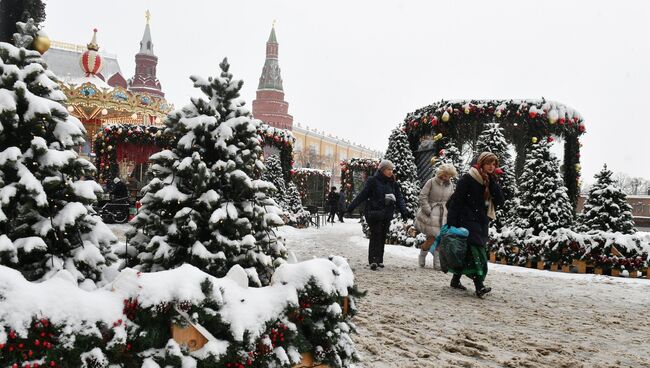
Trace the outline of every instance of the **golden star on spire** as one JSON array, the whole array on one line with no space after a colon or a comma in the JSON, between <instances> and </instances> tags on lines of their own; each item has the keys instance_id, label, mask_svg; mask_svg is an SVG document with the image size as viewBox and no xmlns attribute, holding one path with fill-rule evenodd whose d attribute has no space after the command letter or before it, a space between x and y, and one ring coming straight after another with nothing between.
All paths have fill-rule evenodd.
<instances>
[{"instance_id":1,"label":"golden star on spire","mask_svg":"<svg viewBox=\"0 0 650 368\"><path fill-rule=\"evenodd\" d=\"M151 15L150 11L148 10L147 9L145 13L146 23L148 25L150 25Z\"/></svg>"}]
</instances>

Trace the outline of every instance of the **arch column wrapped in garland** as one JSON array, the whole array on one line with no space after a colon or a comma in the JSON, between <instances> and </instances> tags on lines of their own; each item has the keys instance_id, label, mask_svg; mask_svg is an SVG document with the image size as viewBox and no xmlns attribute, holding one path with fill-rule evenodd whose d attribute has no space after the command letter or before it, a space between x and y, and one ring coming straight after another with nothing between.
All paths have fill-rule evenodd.
<instances>
[{"instance_id":1,"label":"arch column wrapped in garland","mask_svg":"<svg viewBox=\"0 0 650 368\"><path fill-rule=\"evenodd\" d=\"M407 115L401 129L407 134L412 151L417 151L420 142L428 137L443 136L456 142L459 147L467 143L473 145L487 122L498 122L503 129L505 138L514 145L517 154L515 168L516 177L522 174L525 158L525 152L528 145L540 139L546 139L551 136L556 136L564 139L563 179L575 209L579 192L580 168L580 137L586 130L583 118L576 110L557 102L542 100L469 100L441 101L419 109ZM436 152L441 149L442 139L434 140Z\"/></svg>"}]
</instances>

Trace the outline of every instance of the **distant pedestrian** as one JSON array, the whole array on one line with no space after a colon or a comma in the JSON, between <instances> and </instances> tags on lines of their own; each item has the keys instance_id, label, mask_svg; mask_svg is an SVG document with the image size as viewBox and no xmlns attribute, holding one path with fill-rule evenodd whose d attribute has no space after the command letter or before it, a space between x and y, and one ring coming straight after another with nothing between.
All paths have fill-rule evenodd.
<instances>
[{"instance_id":1,"label":"distant pedestrian","mask_svg":"<svg viewBox=\"0 0 650 368\"><path fill-rule=\"evenodd\" d=\"M376 173L366 181L365 186L348 207L346 212L351 212L362 203L365 203L364 216L369 227L370 235L368 261L372 270L384 267L383 259L385 242L390 223L396 211L399 211L405 219L412 218L412 214L410 214L405 205L401 191L396 181L393 173L395 166L390 160L382 160L379 165Z\"/></svg>"},{"instance_id":2,"label":"distant pedestrian","mask_svg":"<svg viewBox=\"0 0 650 368\"><path fill-rule=\"evenodd\" d=\"M334 186L332 186L327 198L326 204L327 204L329 212L329 215L327 221L333 223L335 219L336 214L338 211L339 193L336 192L337 188Z\"/></svg>"},{"instance_id":3,"label":"distant pedestrian","mask_svg":"<svg viewBox=\"0 0 650 368\"><path fill-rule=\"evenodd\" d=\"M111 193L113 197L113 201L118 202L126 202L128 199L128 190L126 185L119 177L115 177L113 181L114 184Z\"/></svg>"},{"instance_id":4,"label":"distant pedestrian","mask_svg":"<svg viewBox=\"0 0 650 368\"><path fill-rule=\"evenodd\" d=\"M462 274L466 275L474 281L476 296L481 297L492 290L483 284L488 271L486 247L488 232L489 222L496 219L495 207L503 205L504 199L495 171L498 166L498 159L493 153L483 152L478 157L475 164L470 168L469 172L461 177L458 182L449 204L447 222L448 226L463 227L469 231L465 264L462 269L450 269L454 275L449 286L456 289L467 290L460 282Z\"/></svg>"},{"instance_id":5,"label":"distant pedestrian","mask_svg":"<svg viewBox=\"0 0 650 368\"><path fill-rule=\"evenodd\" d=\"M430 248L443 225L447 222L447 212L446 204L454 191L454 186L450 180L457 175L457 171L452 164L443 164L437 170L434 177L428 180L422 189L419 195L419 209L416 216L415 225L416 229L427 236L426 241L422 244L418 261L420 267L425 267L426 258ZM433 263L434 269L440 269L439 253L436 249L433 254Z\"/></svg>"},{"instance_id":6,"label":"distant pedestrian","mask_svg":"<svg viewBox=\"0 0 650 368\"><path fill-rule=\"evenodd\" d=\"M343 188L341 188L340 191L339 195L338 208L338 213L339 222L343 223L344 221L344 215L346 208L346 194Z\"/></svg>"}]
</instances>

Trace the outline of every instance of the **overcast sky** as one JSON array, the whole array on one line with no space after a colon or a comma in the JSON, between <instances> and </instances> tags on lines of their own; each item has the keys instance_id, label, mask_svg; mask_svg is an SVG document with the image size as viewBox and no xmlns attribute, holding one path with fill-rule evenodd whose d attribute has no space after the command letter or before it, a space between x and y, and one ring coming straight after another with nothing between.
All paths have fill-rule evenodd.
<instances>
[{"instance_id":1,"label":"overcast sky","mask_svg":"<svg viewBox=\"0 0 650 368\"><path fill-rule=\"evenodd\" d=\"M402 121L408 112L442 99L501 98L545 98L558 101L577 109L586 120L587 132L582 153L583 178L589 183L605 161L613 170L650 178L648 99L650 95L650 1L571 1L567 0L543 1L471 1L465 0L443 1L361 1L357 0L297 1L260 0L256 1L183 1L125 0L107 1L47 0L45 30L51 39L82 44L89 43L93 27L99 28L98 41L103 51L117 54L123 72L127 78L134 74L134 60L144 28L144 11L151 9L154 50L159 59L158 76L169 101L180 107L196 94L188 77L192 74L208 76L217 74L219 61L227 55L236 78L244 79L243 98L251 105L265 58L265 45L274 19L279 45L279 59L289 111L297 122L385 151L390 130Z\"/></svg>"}]
</instances>

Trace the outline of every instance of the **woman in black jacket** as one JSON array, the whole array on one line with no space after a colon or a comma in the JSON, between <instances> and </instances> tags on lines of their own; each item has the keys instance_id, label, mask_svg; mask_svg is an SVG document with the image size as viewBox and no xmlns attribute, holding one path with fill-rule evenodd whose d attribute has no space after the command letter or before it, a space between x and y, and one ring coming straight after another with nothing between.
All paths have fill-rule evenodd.
<instances>
[{"instance_id":1,"label":"woman in black jacket","mask_svg":"<svg viewBox=\"0 0 650 368\"><path fill-rule=\"evenodd\" d=\"M391 221L396 210L398 210L404 218L408 218L413 217L406 208L399 186L395 180L393 173L394 167L393 163L388 160L382 160L375 175L368 178L362 191L357 195L349 206L346 212L352 212L360 203L365 203L364 216L369 227L370 235L368 261L372 270L376 270L379 267L384 268L383 260L385 240Z\"/></svg>"},{"instance_id":2,"label":"woman in black jacket","mask_svg":"<svg viewBox=\"0 0 650 368\"><path fill-rule=\"evenodd\" d=\"M466 228L469 232L465 265L462 269L450 269L454 275L449 286L456 289L467 290L460 282L463 273L474 281L477 296L481 297L491 291L491 287L486 287L483 283L488 272L486 250L489 222L496 218L495 207L503 204L504 198L495 173L498 169L498 159L493 153L483 152L477 157L476 164L471 167L469 172L461 177L457 184L456 189L449 202L447 224L451 226Z\"/></svg>"}]
</instances>

